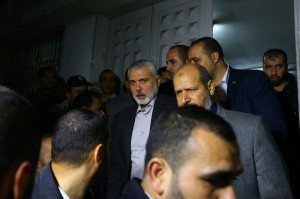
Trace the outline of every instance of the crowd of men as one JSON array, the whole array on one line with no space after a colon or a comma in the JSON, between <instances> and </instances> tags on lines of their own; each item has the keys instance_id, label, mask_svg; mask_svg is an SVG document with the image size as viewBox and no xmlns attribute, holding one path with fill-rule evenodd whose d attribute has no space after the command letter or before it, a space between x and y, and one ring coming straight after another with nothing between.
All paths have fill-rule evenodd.
<instances>
[{"instance_id":1,"label":"crowd of men","mask_svg":"<svg viewBox=\"0 0 300 199\"><path fill-rule=\"evenodd\" d=\"M299 158L297 142L299 138L299 121L297 83L295 77L288 72L287 54L281 49L268 49L262 56L263 71L234 69L225 61L222 47L214 38L204 37L192 42L190 46L180 45L172 46L166 54L166 66L160 68L148 60L137 60L127 67L122 85L116 75L109 69L102 71L97 82L90 83L81 75L72 76L64 84L58 80L55 70L49 67L41 69L39 74L40 86L30 99L31 103L26 99L10 89L0 86L0 156L0 199L12 198L19 199L23 198L44 199L60 198L64 199L99 198L115 199L180 198L238 198L249 199L262 198L287 199L300 197L296 184L299 176Z\"/></svg>"}]
</instances>

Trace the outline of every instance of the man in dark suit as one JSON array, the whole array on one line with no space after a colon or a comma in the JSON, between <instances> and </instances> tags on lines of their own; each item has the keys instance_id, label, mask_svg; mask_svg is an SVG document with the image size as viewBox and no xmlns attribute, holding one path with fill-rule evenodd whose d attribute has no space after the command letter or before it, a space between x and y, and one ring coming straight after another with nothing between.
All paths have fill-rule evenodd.
<instances>
[{"instance_id":1,"label":"man in dark suit","mask_svg":"<svg viewBox=\"0 0 300 199\"><path fill-rule=\"evenodd\" d=\"M242 165L244 169L242 174L238 176L234 183L235 190L237 194L237 198L249 199L258 198L293 198L288 179L287 168L277 147L271 134L260 116L239 112L227 110L213 103L212 99L215 93L215 86L206 69L200 65L188 64L180 69L175 75L173 79L178 106L181 106L193 104L204 108L220 116L231 125L236 135L240 150L240 157Z\"/></svg>"},{"instance_id":2,"label":"man in dark suit","mask_svg":"<svg viewBox=\"0 0 300 199\"><path fill-rule=\"evenodd\" d=\"M136 178L129 181L122 192L120 199L146 199L153 198L157 199L170 198L174 199L183 198L226 198L235 199L235 193L232 184L234 178L242 172L242 168L239 156L239 151L235 135L230 125L221 118L207 110L196 106L183 106L169 111L155 123L148 140L147 145L145 173L142 181Z\"/></svg>"},{"instance_id":3,"label":"man in dark suit","mask_svg":"<svg viewBox=\"0 0 300 199\"><path fill-rule=\"evenodd\" d=\"M286 123L288 134L289 157L288 161L288 165L290 170L291 176L291 182L294 190L295 198L300 198L300 192L298 188L298 182L300 177L300 173L299 168L300 168L299 149L300 132L299 125L298 97L297 82L295 78L292 74L288 72L288 58L286 53L281 49L269 49L264 53L263 58L263 67L264 71L273 87L279 99L284 115Z\"/></svg>"},{"instance_id":4,"label":"man in dark suit","mask_svg":"<svg viewBox=\"0 0 300 199\"><path fill-rule=\"evenodd\" d=\"M161 93L172 96L175 96L174 91L173 81L170 81L174 78L173 77L177 70L178 70L185 64L188 57L188 51L189 47L185 45L175 45L170 48L166 55L167 72L168 71L169 72L171 79L171 80L164 83L159 86L159 93Z\"/></svg>"},{"instance_id":5,"label":"man in dark suit","mask_svg":"<svg viewBox=\"0 0 300 199\"><path fill-rule=\"evenodd\" d=\"M52 162L48 163L38 174L36 178L32 199L48 199L79 198L91 199L96 198L101 198L105 197L105 192L101 188L101 181L102 169L107 162L107 150L110 130L108 124L105 119L95 112L85 109L75 109L64 115L57 123L52 140Z\"/></svg>"},{"instance_id":6,"label":"man in dark suit","mask_svg":"<svg viewBox=\"0 0 300 199\"><path fill-rule=\"evenodd\" d=\"M192 63L201 65L206 68L206 69L214 81L216 89L215 101L227 109L237 111L249 113L263 116L270 128L279 146L284 150L287 137L286 128L282 111L277 97L266 75L262 71L250 70L240 70L234 69L228 65L224 59L223 50L219 43L214 39L210 37L203 37L193 42L190 47L188 54L189 62Z\"/></svg>"},{"instance_id":7,"label":"man in dark suit","mask_svg":"<svg viewBox=\"0 0 300 199\"><path fill-rule=\"evenodd\" d=\"M153 123L158 117L161 114L169 109L177 106L175 99L164 95L157 95L158 91L155 66L150 62L146 60L140 60L133 63L128 70L128 76L130 87L133 97L137 103L132 105L125 109L115 116L112 126L111 155L108 177L108 191L107 198L112 199L117 198L126 182L132 178L136 177L141 179L143 174L146 142L149 135L150 129Z\"/></svg>"}]
</instances>

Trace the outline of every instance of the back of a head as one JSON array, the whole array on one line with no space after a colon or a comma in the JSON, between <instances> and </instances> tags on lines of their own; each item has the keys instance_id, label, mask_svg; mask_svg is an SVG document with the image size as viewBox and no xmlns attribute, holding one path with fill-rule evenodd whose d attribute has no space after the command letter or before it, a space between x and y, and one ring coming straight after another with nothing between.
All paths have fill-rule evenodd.
<instances>
[{"instance_id":1,"label":"back of a head","mask_svg":"<svg viewBox=\"0 0 300 199\"><path fill-rule=\"evenodd\" d=\"M157 75L160 76L165 72L167 71L167 67L165 66L160 68L157 70Z\"/></svg>"},{"instance_id":2,"label":"back of a head","mask_svg":"<svg viewBox=\"0 0 300 199\"><path fill-rule=\"evenodd\" d=\"M189 105L174 109L169 111L157 120L153 127L149 136L146 148L147 153L146 151L145 166L149 160L154 157L161 157L165 159L171 166L174 170L180 166L177 160L181 160L182 163L186 156L185 151L188 141L191 136L192 132L197 128L202 128L210 131L229 143L236 143L236 138L234 133L230 125L224 120L220 117L203 108L193 105Z\"/></svg>"},{"instance_id":3,"label":"back of a head","mask_svg":"<svg viewBox=\"0 0 300 199\"><path fill-rule=\"evenodd\" d=\"M0 87L0 155L0 190L2 189L1 187L4 179L6 178L8 174L17 169L20 164L24 161L28 161L30 164L30 169L26 172L30 173L35 174L35 171L39 154L40 144L40 128L39 124L38 119L34 110L28 101L24 98L13 91L1 86Z\"/></svg>"},{"instance_id":4,"label":"back of a head","mask_svg":"<svg viewBox=\"0 0 300 199\"><path fill-rule=\"evenodd\" d=\"M100 143L104 145L104 148L107 147L107 143L109 138L110 130L109 132L109 127L105 119L98 114L86 109L77 109L69 112L65 115L59 120L54 132L52 139L52 159L54 163L59 164L63 164L71 166L76 168L82 165L88 157L89 153Z\"/></svg>"},{"instance_id":5,"label":"back of a head","mask_svg":"<svg viewBox=\"0 0 300 199\"><path fill-rule=\"evenodd\" d=\"M82 92L75 97L73 107L76 108L90 108L93 102L93 98L98 98L100 101L101 96L99 92L92 90L86 90Z\"/></svg>"},{"instance_id":6,"label":"back of a head","mask_svg":"<svg viewBox=\"0 0 300 199\"><path fill-rule=\"evenodd\" d=\"M221 59L222 58L223 60L224 56L223 50L221 46L217 40L211 37L203 37L201 38L196 40L191 43L190 47L194 46L195 45L202 44L203 46L203 48L207 54L211 54L215 52L218 52Z\"/></svg>"}]
</instances>

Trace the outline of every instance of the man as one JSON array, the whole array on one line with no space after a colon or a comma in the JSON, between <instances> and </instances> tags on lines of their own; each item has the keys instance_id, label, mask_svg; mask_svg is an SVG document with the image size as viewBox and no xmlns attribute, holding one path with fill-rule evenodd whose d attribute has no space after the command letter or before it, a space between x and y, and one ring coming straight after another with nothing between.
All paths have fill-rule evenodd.
<instances>
[{"instance_id":1,"label":"man","mask_svg":"<svg viewBox=\"0 0 300 199\"><path fill-rule=\"evenodd\" d=\"M77 95L74 101L73 107L76 108L82 108L90 110L99 114L102 114L104 117L104 114L102 110L100 99L100 93L96 92L98 91L90 90L86 90Z\"/></svg>"},{"instance_id":2,"label":"man","mask_svg":"<svg viewBox=\"0 0 300 199\"><path fill-rule=\"evenodd\" d=\"M131 64L128 70L128 77L130 85L130 89L134 99L138 103L132 105L125 109L115 116L112 126L111 157L108 178L108 193L107 198L112 199L117 198L126 182L135 177L142 179L143 174L146 142L149 135L150 128L159 115L171 108L176 107L176 102L170 97L162 95L157 95L158 91L155 66L150 62L146 60L140 60Z\"/></svg>"},{"instance_id":3,"label":"man","mask_svg":"<svg viewBox=\"0 0 300 199\"><path fill-rule=\"evenodd\" d=\"M66 85L66 95L67 99L62 103L54 106L49 111L55 114L61 115L72 109L75 97L80 93L83 91L88 89L88 86L92 85L82 76L80 75L74 75L76 76L72 76L67 80Z\"/></svg>"},{"instance_id":4,"label":"man","mask_svg":"<svg viewBox=\"0 0 300 199\"><path fill-rule=\"evenodd\" d=\"M206 68L206 69L212 78L216 86L216 90L215 101L227 109L237 111L249 113L256 115L262 115L271 129L274 136L279 146L284 150L287 137L286 129L284 119L281 108L275 93L264 73L260 71L250 70L239 70L231 68L225 61L222 48L216 40L210 37L203 37L193 42L190 47L188 54L189 62L192 63L201 65Z\"/></svg>"},{"instance_id":5,"label":"man","mask_svg":"<svg viewBox=\"0 0 300 199\"><path fill-rule=\"evenodd\" d=\"M101 90L101 102L104 106L108 100L113 98L116 97L116 90L118 85L117 84L117 78L115 74L109 69L106 69L102 71L99 76L99 81L97 84L95 81L95 86L99 87Z\"/></svg>"},{"instance_id":6,"label":"man","mask_svg":"<svg viewBox=\"0 0 300 199\"><path fill-rule=\"evenodd\" d=\"M135 101L132 96L130 89L130 87L127 72L128 74L128 67L125 72L124 82L122 87L118 96L114 98L109 100L105 105L105 109L107 118L110 124L112 124L114 117L121 111L126 108L135 103Z\"/></svg>"},{"instance_id":7,"label":"man","mask_svg":"<svg viewBox=\"0 0 300 199\"><path fill-rule=\"evenodd\" d=\"M0 162L0 199L25 199L30 198L38 159L41 139L40 136L40 129L38 120L33 108L28 101L14 92L4 87L0 86Z\"/></svg>"},{"instance_id":8,"label":"man","mask_svg":"<svg viewBox=\"0 0 300 199\"><path fill-rule=\"evenodd\" d=\"M160 85L168 81L172 80L170 75L169 71L168 71L166 66L162 67L157 70L158 80L158 87L162 86Z\"/></svg>"},{"instance_id":9,"label":"man","mask_svg":"<svg viewBox=\"0 0 300 199\"><path fill-rule=\"evenodd\" d=\"M283 50L279 49L269 49L264 53L263 58L263 68L279 98L286 120L288 130L292 133L297 129L299 133L298 95L297 86L297 82L295 78L292 74L288 73L288 69L287 56ZM293 134L288 134L291 135Z\"/></svg>"},{"instance_id":10,"label":"man","mask_svg":"<svg viewBox=\"0 0 300 199\"><path fill-rule=\"evenodd\" d=\"M49 67L45 67L40 69L38 74L39 82L39 87L35 90L30 98L31 101L33 105L37 108L39 116L41 119L43 131L41 132L44 134L51 134L53 129L54 122L52 122L51 123L52 117L51 113L49 113L49 109L53 106L57 104L62 103L65 99L65 92L63 86L60 85L58 81L58 77L55 70L53 68Z\"/></svg>"},{"instance_id":11,"label":"man","mask_svg":"<svg viewBox=\"0 0 300 199\"><path fill-rule=\"evenodd\" d=\"M49 67L45 67L40 69L38 74L39 82L39 88L35 91L31 97L31 100L34 106L40 111L44 113L47 112L50 107L57 104L62 102L65 98L65 94L64 89L60 86L58 82L58 78L56 72L53 68Z\"/></svg>"},{"instance_id":12,"label":"man","mask_svg":"<svg viewBox=\"0 0 300 199\"><path fill-rule=\"evenodd\" d=\"M40 172L37 176L32 197L33 199L72 198L97 198L97 194L92 194L90 188L92 183L98 178L102 166L105 162L107 157L106 151L108 138L109 138L109 129L104 119L98 116L98 114L86 109L77 109L69 112L60 119L56 127L56 129L52 138L52 162L48 163Z\"/></svg>"},{"instance_id":13,"label":"man","mask_svg":"<svg viewBox=\"0 0 300 199\"><path fill-rule=\"evenodd\" d=\"M188 51L189 47L185 45L176 45L171 47L166 55L167 70L169 73L172 80L173 78L173 77L177 70L179 70L185 63L188 58ZM159 86L159 92L162 93L172 96L175 96L174 91L173 83L172 81L168 81Z\"/></svg>"},{"instance_id":14,"label":"man","mask_svg":"<svg viewBox=\"0 0 300 199\"><path fill-rule=\"evenodd\" d=\"M233 131L229 124L216 115L196 106L185 106L168 112L157 122L152 130L147 143L147 147L145 173L142 181L135 178L130 181L125 187L120 198L125 199L172 198L176 199L183 198L189 199L196 198L236 198L232 184L235 177L242 172L242 167L240 162L238 145Z\"/></svg>"},{"instance_id":15,"label":"man","mask_svg":"<svg viewBox=\"0 0 300 199\"><path fill-rule=\"evenodd\" d=\"M249 199L256 198L293 198L289 184L285 165L280 153L274 141L272 136L265 126L261 117L245 113L226 110L212 103L210 96L213 96L215 91L215 86L208 73L205 68L199 65L187 64L175 74L173 79L174 83L174 87L178 104L180 106L192 104L203 107L220 116L231 125L236 135L240 150L240 156L242 165L244 170L234 183L235 189L237 194L237 198Z\"/></svg>"},{"instance_id":16,"label":"man","mask_svg":"<svg viewBox=\"0 0 300 199\"><path fill-rule=\"evenodd\" d=\"M299 154L299 141L300 137L299 126L298 96L297 82L295 78L292 74L288 73L288 69L287 56L283 50L279 49L269 49L264 53L263 58L263 67L264 71L268 77L278 97L284 114L288 132L288 136L289 156L288 165L290 170L291 176L291 182L294 188L295 197L300 197L300 193L298 190L298 181L300 176L299 169L300 165Z\"/></svg>"}]
</instances>

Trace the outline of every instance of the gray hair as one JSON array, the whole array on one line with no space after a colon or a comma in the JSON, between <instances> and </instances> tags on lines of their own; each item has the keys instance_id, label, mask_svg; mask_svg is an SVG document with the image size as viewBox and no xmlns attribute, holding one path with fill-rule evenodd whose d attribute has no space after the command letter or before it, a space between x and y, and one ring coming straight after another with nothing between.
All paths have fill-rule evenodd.
<instances>
[{"instance_id":1,"label":"gray hair","mask_svg":"<svg viewBox=\"0 0 300 199\"><path fill-rule=\"evenodd\" d=\"M127 76L132 70L136 70L139 69L143 67L147 67L149 69L152 76L155 77L157 76L157 70L153 63L151 61L147 60L138 60L134 62L129 66L127 73Z\"/></svg>"}]
</instances>

